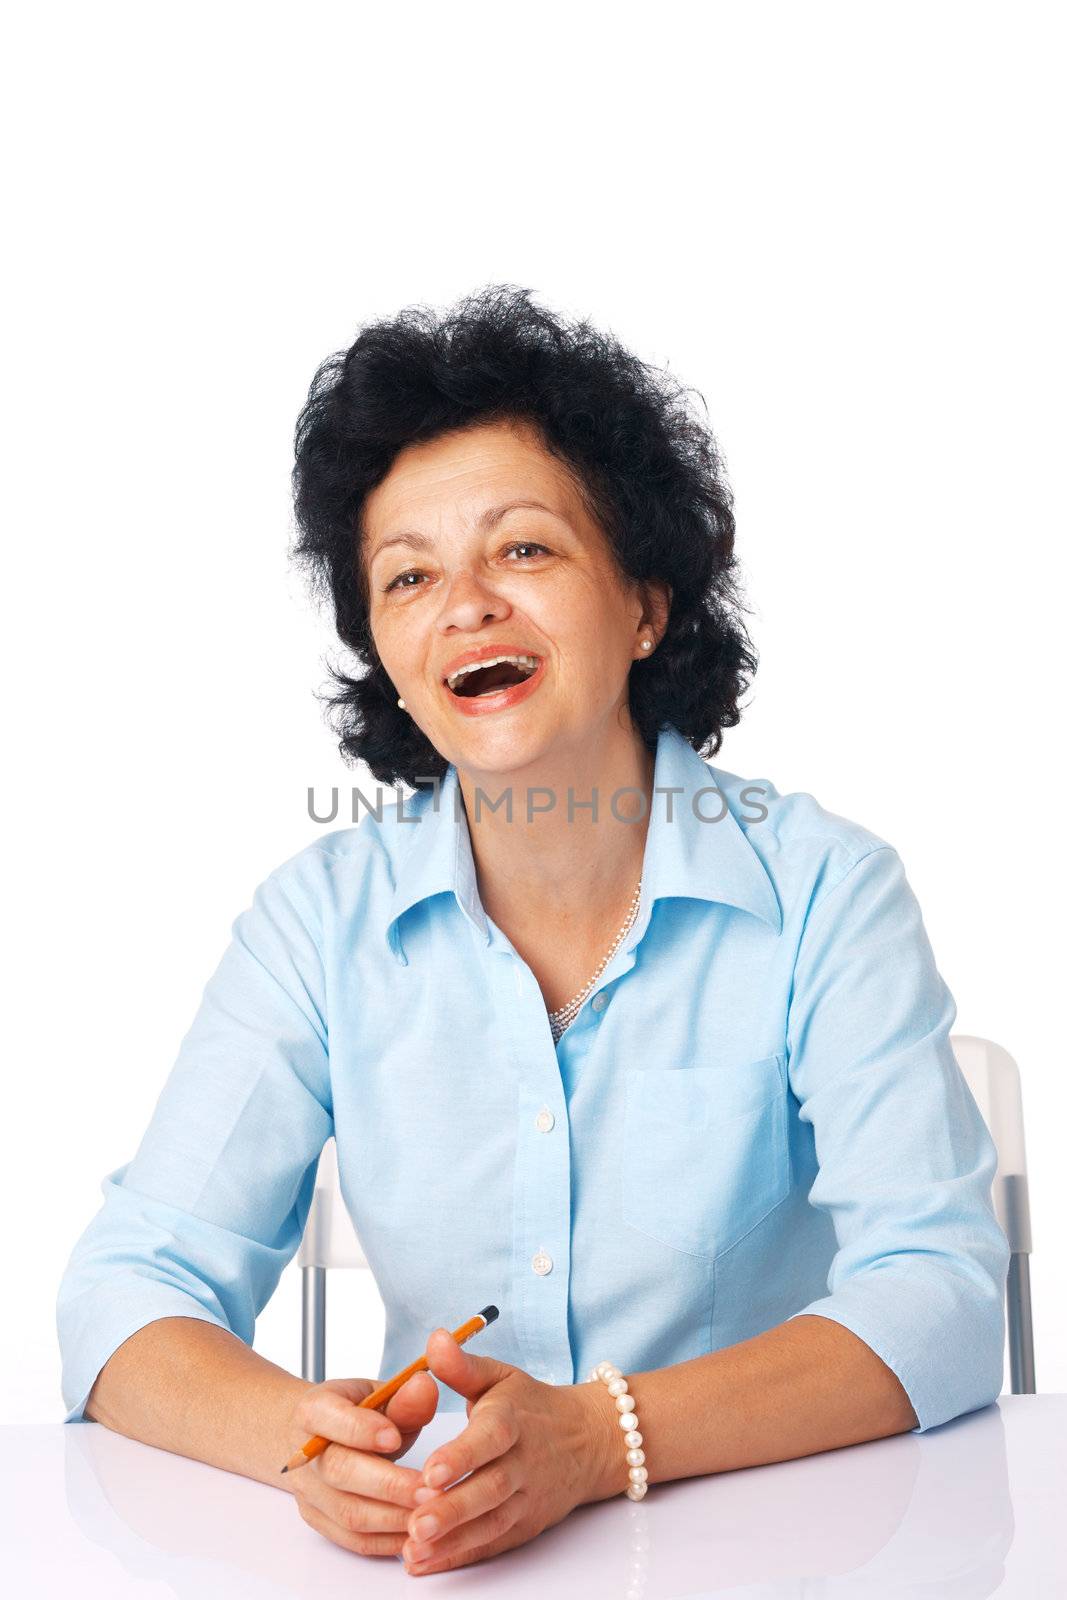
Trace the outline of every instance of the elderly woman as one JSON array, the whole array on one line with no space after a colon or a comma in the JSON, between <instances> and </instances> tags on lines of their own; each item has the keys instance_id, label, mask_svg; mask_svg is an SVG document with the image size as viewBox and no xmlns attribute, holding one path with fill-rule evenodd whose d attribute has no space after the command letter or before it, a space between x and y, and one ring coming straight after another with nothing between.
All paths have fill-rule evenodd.
<instances>
[{"instance_id":1,"label":"elderly woman","mask_svg":"<svg viewBox=\"0 0 1067 1600\"><path fill-rule=\"evenodd\" d=\"M292 1491L305 1522L342 1547L432 1573L519 1546L582 1504L669 1480L771 1462L938 1424L993 1401L1001 1390L1007 1245L989 1201L996 1153L949 1045L955 1012L896 849L812 799L710 765L755 667L734 575L734 518L717 448L676 384L585 323L564 324L517 291L493 286L438 318L420 309L374 325L318 370L298 425L294 475L299 559L331 602L339 635L363 670L337 677L332 703L344 753L380 780L358 825L328 832L269 874L237 921L135 1157L103 1180L105 1203L76 1245L58 1296L67 1421L89 1417L126 1434ZM374 1379L304 1383L253 1353L254 1325L305 1229L320 1150L335 1135L342 1190L386 1306L382 1379L425 1350L429 1362L379 1414L358 1406ZM466 1409L467 1423L416 1472L400 1460L436 1408ZM281 1478L279 1465L313 1433L333 1441L306 1469ZM489 1302L500 1314L469 1349L448 1334Z\"/></svg>"}]
</instances>

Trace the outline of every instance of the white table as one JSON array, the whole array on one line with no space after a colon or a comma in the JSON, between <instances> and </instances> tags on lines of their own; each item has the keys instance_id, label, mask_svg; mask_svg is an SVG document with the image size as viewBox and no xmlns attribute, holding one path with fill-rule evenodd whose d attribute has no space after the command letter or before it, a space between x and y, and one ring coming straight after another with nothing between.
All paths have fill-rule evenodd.
<instances>
[{"instance_id":1,"label":"white table","mask_svg":"<svg viewBox=\"0 0 1067 1600\"><path fill-rule=\"evenodd\" d=\"M3 1427L0 1568L11 1595L146 1600L174 1595L196 1600L296 1597L335 1600L430 1592L610 1600L743 1596L745 1600L865 1600L916 1595L968 1600L987 1595L1042 1600L1067 1597L1067 1395L1010 1396L922 1436L904 1435L774 1465L653 1486L643 1503L617 1499L585 1507L522 1548L450 1573L411 1577L396 1558L365 1558L335 1547L307 1526L287 1493L124 1438L96 1424ZM464 1426L463 1412L435 1417L404 1464L420 1466L432 1447Z\"/></svg>"}]
</instances>

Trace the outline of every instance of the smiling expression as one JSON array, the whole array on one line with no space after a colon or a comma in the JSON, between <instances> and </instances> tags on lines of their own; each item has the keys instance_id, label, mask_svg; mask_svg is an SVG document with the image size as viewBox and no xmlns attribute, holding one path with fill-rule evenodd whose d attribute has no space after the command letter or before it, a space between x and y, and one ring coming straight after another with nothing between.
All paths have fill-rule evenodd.
<instances>
[{"instance_id":1,"label":"smiling expression","mask_svg":"<svg viewBox=\"0 0 1067 1600\"><path fill-rule=\"evenodd\" d=\"M494 423L455 431L404 449L364 504L362 552L369 596L371 630L384 668L416 723L446 760L497 773L526 765L562 742L579 748L611 715L627 710L627 675L633 661L649 656L640 640L661 635L665 621L661 586L652 586L647 610L640 590L621 573L604 533L587 509L566 467L545 449L535 428L525 423ZM450 686L445 677L472 655L535 656L538 664L501 665Z\"/></svg>"}]
</instances>

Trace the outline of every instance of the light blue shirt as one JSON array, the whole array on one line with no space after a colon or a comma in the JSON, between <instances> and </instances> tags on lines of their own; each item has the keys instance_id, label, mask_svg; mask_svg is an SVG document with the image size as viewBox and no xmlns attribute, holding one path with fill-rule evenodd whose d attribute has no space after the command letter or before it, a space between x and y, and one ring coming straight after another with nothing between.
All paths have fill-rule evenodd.
<instances>
[{"instance_id":1,"label":"light blue shirt","mask_svg":"<svg viewBox=\"0 0 1067 1600\"><path fill-rule=\"evenodd\" d=\"M363 785L382 813L321 836L268 875L238 918L133 1159L102 1179L103 1204L74 1246L56 1305L67 1421L79 1421L95 1376L120 1344L153 1319L180 1315L217 1323L247 1343L304 1231L322 1145L335 1134L342 1191L387 1311L380 1379L421 1355L431 1328L457 1326L488 1302L501 1310L477 1347L553 1385L579 1382L603 1358L632 1374L699 1357L805 1313L831 1318L857 1334L901 1379L923 1431L995 1400L1002 1386L1008 1245L990 1203L997 1153L948 1042L957 1007L936 967L917 902L895 848L812 799L712 767L669 725L659 735L640 906L635 922L556 1046L535 975L482 908L456 769L450 765L436 797ZM465 1401L442 1384L441 1408L461 1411ZM349 1371L335 1339L335 1369Z\"/></svg>"}]
</instances>

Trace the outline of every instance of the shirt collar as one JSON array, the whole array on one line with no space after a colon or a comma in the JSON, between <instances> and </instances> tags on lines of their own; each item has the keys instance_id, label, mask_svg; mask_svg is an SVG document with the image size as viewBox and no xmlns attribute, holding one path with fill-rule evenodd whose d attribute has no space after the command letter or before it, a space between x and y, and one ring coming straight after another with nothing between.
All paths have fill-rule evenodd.
<instances>
[{"instance_id":1,"label":"shirt collar","mask_svg":"<svg viewBox=\"0 0 1067 1600\"><path fill-rule=\"evenodd\" d=\"M671 724L663 724L657 738L651 818L646 838L642 884L642 910L631 934L631 946L640 939L655 901L662 897L697 898L732 906L761 918L777 933L783 928L780 907L768 873L718 783L716 771ZM436 895L451 892L486 945L493 935L480 900L467 820L455 765L449 764L435 794L427 789L405 799L396 825L410 827L412 836L399 862L385 935L399 963L407 964L398 926L405 912ZM599 806L610 805L610 795L600 794Z\"/></svg>"}]
</instances>

